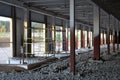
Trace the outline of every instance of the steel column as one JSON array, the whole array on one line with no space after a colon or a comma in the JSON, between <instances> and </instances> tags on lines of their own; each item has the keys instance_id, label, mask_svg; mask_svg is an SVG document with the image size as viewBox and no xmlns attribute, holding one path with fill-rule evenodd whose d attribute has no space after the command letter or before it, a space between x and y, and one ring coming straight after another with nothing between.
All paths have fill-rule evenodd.
<instances>
[{"instance_id":1,"label":"steel column","mask_svg":"<svg viewBox=\"0 0 120 80\"><path fill-rule=\"evenodd\" d=\"M31 45L32 41L31 36L32 38L31 33L31 11L27 11L27 17L28 15L27 19L28 17L27 22L28 27L27 32L27 39L28 37L27 41L28 45L27 43L28 48L27 46L28 54L31 54Z\"/></svg>"},{"instance_id":2,"label":"steel column","mask_svg":"<svg viewBox=\"0 0 120 80\"><path fill-rule=\"evenodd\" d=\"M48 49L49 46L48 41L49 43L49 38L48 33L49 29L48 28L47 16L45 14L44 16L45 28L45 49L46 55L49 51L49 47Z\"/></svg>"},{"instance_id":3,"label":"steel column","mask_svg":"<svg viewBox=\"0 0 120 80\"><path fill-rule=\"evenodd\" d=\"M93 32L94 36L94 60L99 60L100 58L100 8L96 5L94 3L94 34Z\"/></svg>"},{"instance_id":4,"label":"steel column","mask_svg":"<svg viewBox=\"0 0 120 80\"><path fill-rule=\"evenodd\" d=\"M70 70L74 75L75 73L75 0L70 0Z\"/></svg>"},{"instance_id":5,"label":"steel column","mask_svg":"<svg viewBox=\"0 0 120 80\"><path fill-rule=\"evenodd\" d=\"M17 35L16 22L16 8L13 6L11 6L11 10L12 22L12 28L13 26L12 30L13 30L12 34L13 38L12 36L13 40L13 55L11 56L16 57L17 55L17 38L15 37L17 37L16 33Z\"/></svg>"}]
</instances>

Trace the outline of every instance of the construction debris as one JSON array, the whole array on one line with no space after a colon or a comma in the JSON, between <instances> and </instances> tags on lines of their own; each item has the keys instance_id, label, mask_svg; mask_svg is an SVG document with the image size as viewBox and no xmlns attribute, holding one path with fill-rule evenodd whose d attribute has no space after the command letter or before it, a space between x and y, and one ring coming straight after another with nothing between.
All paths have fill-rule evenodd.
<instances>
[{"instance_id":1,"label":"construction debris","mask_svg":"<svg viewBox=\"0 0 120 80\"><path fill-rule=\"evenodd\" d=\"M120 70L119 72L120 68L120 54L113 53L110 57L107 56L105 52L103 49L104 52L100 52L102 53L101 59L100 61L96 61L92 60L93 51L88 52L83 54L80 54L76 56L76 71L75 75L72 75L70 72L69 64L70 60L71 59L67 58L63 60L59 60L53 63L48 63L50 64L46 66L41 68L34 71L34 70L20 72L12 71L1 71L0 74L0 79L3 80L119 80L120 78Z\"/></svg>"}]
</instances>

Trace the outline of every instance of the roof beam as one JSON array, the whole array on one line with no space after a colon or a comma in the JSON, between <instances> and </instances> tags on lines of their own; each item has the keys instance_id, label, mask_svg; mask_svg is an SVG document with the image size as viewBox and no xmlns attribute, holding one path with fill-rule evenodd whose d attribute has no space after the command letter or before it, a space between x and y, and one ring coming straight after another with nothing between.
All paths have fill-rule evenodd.
<instances>
[{"instance_id":1,"label":"roof beam","mask_svg":"<svg viewBox=\"0 0 120 80\"><path fill-rule=\"evenodd\" d=\"M25 3L29 3L36 2L49 2L51 0L24 0ZM52 2L64 1L66 0L52 0Z\"/></svg>"},{"instance_id":2,"label":"roof beam","mask_svg":"<svg viewBox=\"0 0 120 80\"><path fill-rule=\"evenodd\" d=\"M57 5L62 5L60 6L64 5L69 6L69 1L67 2L59 0L60 1L52 2L54 1L42 2L31 2L29 3L33 6L47 6L50 5L48 6ZM80 5L84 5L82 6L86 5L89 5L89 3L85 1L79 1L81 2L77 2L75 5L75 6Z\"/></svg>"},{"instance_id":3,"label":"roof beam","mask_svg":"<svg viewBox=\"0 0 120 80\"><path fill-rule=\"evenodd\" d=\"M65 2L69 2L69 0L51 0L53 1L47 0L24 0L25 3L29 3L36 2L50 2L48 1L53 2L60 2L58 1L62 2L60 1ZM76 2L82 1L86 2L84 1L89 1L87 0L76 0Z\"/></svg>"},{"instance_id":4,"label":"roof beam","mask_svg":"<svg viewBox=\"0 0 120 80\"><path fill-rule=\"evenodd\" d=\"M20 1L10 0L0 0L0 3L2 3L10 5L21 8L24 8L23 3L18 2Z\"/></svg>"}]
</instances>

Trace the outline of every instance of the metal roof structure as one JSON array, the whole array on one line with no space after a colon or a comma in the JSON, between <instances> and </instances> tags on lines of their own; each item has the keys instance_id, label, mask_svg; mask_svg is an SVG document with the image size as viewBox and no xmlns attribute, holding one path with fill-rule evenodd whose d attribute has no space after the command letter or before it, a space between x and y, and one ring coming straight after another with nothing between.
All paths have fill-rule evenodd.
<instances>
[{"instance_id":1,"label":"metal roof structure","mask_svg":"<svg viewBox=\"0 0 120 80\"><path fill-rule=\"evenodd\" d=\"M119 0L75 0L75 17L76 21L81 23L93 26L93 6L94 2L96 4L102 8L101 11L101 20L102 18L101 26L103 27L105 26L104 21L104 20L108 18L107 15L109 14L117 18L118 19L120 19L119 14L120 13L119 8L119 4L120 4ZM41 13L58 17L65 19L69 19L69 14L70 8L69 10L70 2L69 0L8 0L10 1L6 0L1 0L0 2L3 2L10 3L17 6L22 7L26 7L33 11L39 12Z\"/></svg>"},{"instance_id":2,"label":"metal roof structure","mask_svg":"<svg viewBox=\"0 0 120 80\"><path fill-rule=\"evenodd\" d=\"M21 2L22 2L30 7L34 7L41 10L47 11L48 13L50 12L55 14L58 15L65 16L63 17L69 19L69 0L33 0L35 1L31 0L21 0ZM76 0L75 5L75 19L79 22L80 22L88 24L92 24L93 22L93 6L90 1L91 0Z\"/></svg>"}]
</instances>

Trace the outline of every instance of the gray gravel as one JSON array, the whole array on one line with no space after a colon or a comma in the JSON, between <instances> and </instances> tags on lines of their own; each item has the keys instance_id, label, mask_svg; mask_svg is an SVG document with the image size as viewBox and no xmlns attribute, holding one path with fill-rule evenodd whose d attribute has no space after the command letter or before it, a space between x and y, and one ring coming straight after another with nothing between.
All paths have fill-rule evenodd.
<instances>
[{"instance_id":1,"label":"gray gravel","mask_svg":"<svg viewBox=\"0 0 120 80\"><path fill-rule=\"evenodd\" d=\"M49 64L49 66L44 67L39 70L35 71L29 71L21 72L11 71L7 72L3 71L0 72L0 80L120 80L120 54L112 53L112 55L106 55L106 51L104 50L103 49L101 53L102 57L101 55L101 60L97 61L92 60L93 55L93 51L86 53L77 55L76 58L76 71L75 75L72 75L70 72L69 63L70 59L68 58L64 60L60 60L53 63Z\"/></svg>"}]
</instances>

